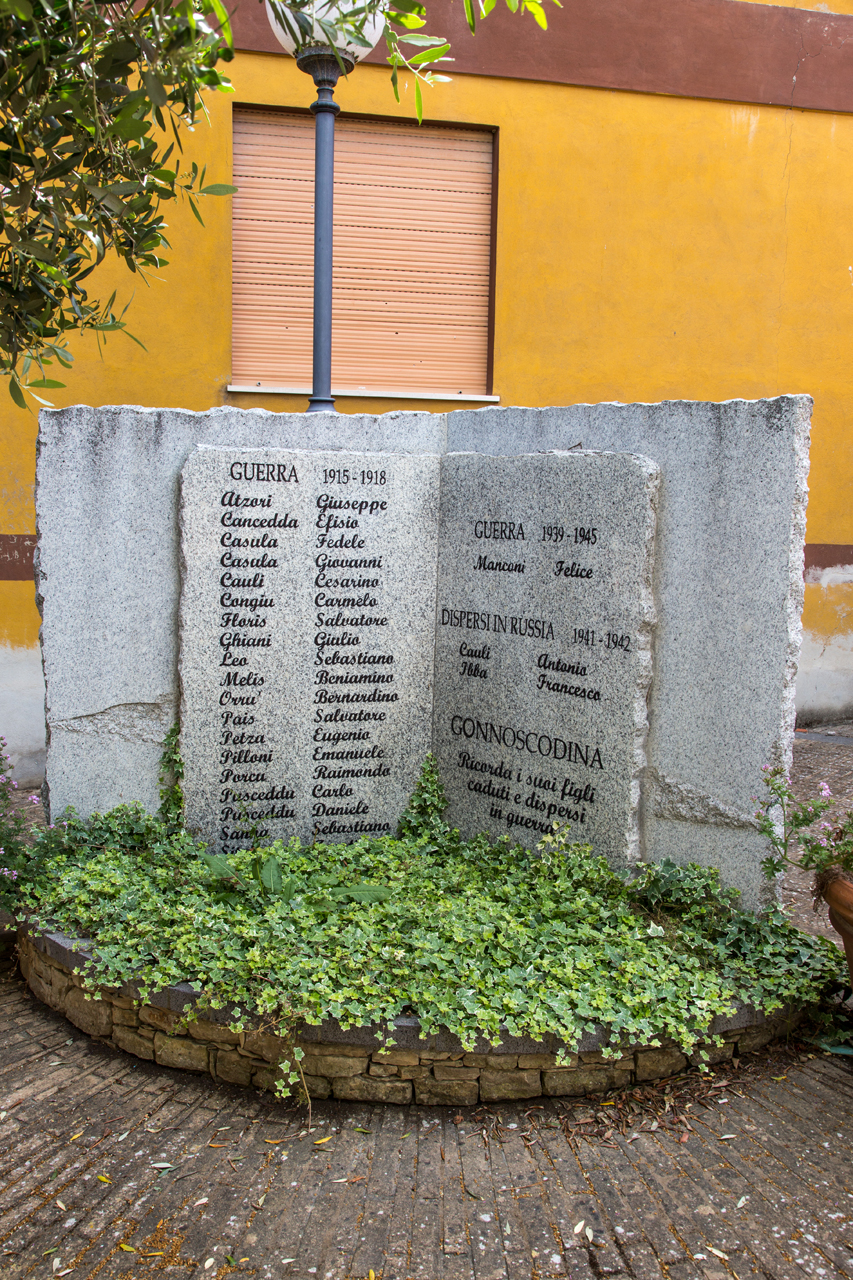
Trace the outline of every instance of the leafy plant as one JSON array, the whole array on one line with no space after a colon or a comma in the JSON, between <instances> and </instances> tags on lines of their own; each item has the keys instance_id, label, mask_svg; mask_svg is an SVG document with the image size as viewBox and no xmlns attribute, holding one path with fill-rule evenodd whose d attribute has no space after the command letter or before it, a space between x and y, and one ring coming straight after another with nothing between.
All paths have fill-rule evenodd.
<instances>
[{"instance_id":1,"label":"leafy plant","mask_svg":"<svg viewBox=\"0 0 853 1280\"><path fill-rule=\"evenodd\" d=\"M179 741L180 725L176 722L164 737L163 750L160 758L159 791L161 803L157 814L165 823L182 824L184 813L184 799L182 785L184 774L184 763L180 752Z\"/></svg>"},{"instance_id":2,"label":"leafy plant","mask_svg":"<svg viewBox=\"0 0 853 1280\"><path fill-rule=\"evenodd\" d=\"M15 802L17 783L11 776L13 769L10 756L6 750L7 740L0 736L0 908L10 910L17 904L21 876L26 864L26 845L29 828L22 812ZM28 802L37 805L40 801L38 795L29 795Z\"/></svg>"},{"instance_id":3,"label":"leafy plant","mask_svg":"<svg viewBox=\"0 0 853 1280\"><path fill-rule=\"evenodd\" d=\"M697 866L647 868L630 884L558 828L535 852L479 836L466 841L441 821L444 800L434 761L427 761L399 835L341 845L276 843L267 849L213 855L184 830L129 806L84 821L70 812L61 825L38 836L19 901L36 923L93 939L94 963L87 980L112 988L134 980L145 994L180 981L193 984L203 1008L228 1008L231 1027L273 1026L291 1043L297 1024L335 1017L345 1026L379 1024L392 1042L394 1018L414 1009L426 1035L446 1026L469 1048L480 1035L496 1043L504 1031L539 1039L552 1033L570 1043L600 1024L611 1028L611 1052L621 1044L675 1041L687 1048L708 1037L709 1023L742 1000L770 1010L793 1000L812 1001L840 972L840 956L830 942L798 932L777 909L759 918L738 909L735 892L721 890L717 873Z\"/></svg>"},{"instance_id":4,"label":"leafy plant","mask_svg":"<svg viewBox=\"0 0 853 1280\"><path fill-rule=\"evenodd\" d=\"M236 188L208 182L195 164L180 174L181 125L192 126L200 109L202 89L231 89L216 64L233 53L204 15L214 15L227 38L231 34L223 0L210 0L197 10L192 0L148 0L107 5L91 0L0 0L0 211L3 234L0 244L0 370L9 377L9 390L16 403L25 407L24 391L47 404L35 391L64 385L45 374L53 360L67 369L72 359L66 339L70 330L89 329L101 335L124 329L124 318L114 312L114 293L106 302L90 299L84 282L110 251L116 253L135 274L163 267L162 248L168 247L164 206L184 194L199 221L198 197L230 193Z\"/></svg>"},{"instance_id":5,"label":"leafy plant","mask_svg":"<svg viewBox=\"0 0 853 1280\"><path fill-rule=\"evenodd\" d=\"M761 865L769 879L791 865L816 872L816 885L829 870L837 868L853 876L853 812L848 811L834 823L818 821L833 804L831 791L825 783L820 784L820 799L802 802L795 798L785 770L780 766L765 769L766 794L756 813L760 829L771 843L772 851ZM794 855L798 846L799 856Z\"/></svg>"}]
</instances>

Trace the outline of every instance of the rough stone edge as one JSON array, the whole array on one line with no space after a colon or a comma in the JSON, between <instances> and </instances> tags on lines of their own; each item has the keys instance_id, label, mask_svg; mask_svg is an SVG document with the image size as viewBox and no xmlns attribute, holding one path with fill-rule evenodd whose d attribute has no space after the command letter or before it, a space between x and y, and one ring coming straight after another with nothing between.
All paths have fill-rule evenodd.
<instances>
[{"instance_id":1,"label":"rough stone edge","mask_svg":"<svg viewBox=\"0 0 853 1280\"><path fill-rule=\"evenodd\" d=\"M607 1043L607 1029L602 1027L584 1035L576 1045L570 1045L553 1035L540 1040L503 1034L498 1046L483 1038L479 1038L473 1050L465 1050L457 1037L446 1029L426 1037L420 1036L420 1023L416 1017L400 1017L395 1020L393 1030L386 1031L379 1025L343 1028L336 1019L328 1019L319 1024L301 1024L296 1033L301 1043L320 1043L354 1047L380 1052L387 1047L424 1053L511 1055L525 1054L592 1053L601 1050ZM18 930L19 939L28 938L33 947L69 970L85 973L87 963L92 961L92 940L74 939L58 931L34 931L25 926ZM791 1024L802 1015L803 1007L792 1003L768 1015L748 1003L740 1005L732 1015L714 1017L707 1034L724 1036L739 1030L758 1029L783 1023ZM189 983L180 983L148 995L147 1004L171 1013L181 1014L196 1003L200 993ZM207 1020L224 1025L230 1020L230 1009L205 1010ZM127 983L117 994L131 1000L140 1001L139 989ZM393 1037L394 1046L388 1046L389 1037Z\"/></svg>"}]
</instances>

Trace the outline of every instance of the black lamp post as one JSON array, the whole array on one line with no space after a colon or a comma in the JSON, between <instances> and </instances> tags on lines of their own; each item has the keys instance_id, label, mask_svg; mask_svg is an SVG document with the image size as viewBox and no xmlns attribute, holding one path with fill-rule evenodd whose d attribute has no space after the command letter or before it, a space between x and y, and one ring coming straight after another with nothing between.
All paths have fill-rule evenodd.
<instances>
[{"instance_id":1,"label":"black lamp post","mask_svg":"<svg viewBox=\"0 0 853 1280\"><path fill-rule=\"evenodd\" d=\"M332 96L343 67L347 75L354 69L355 63L345 50L338 50L338 57L330 45L312 45L300 51L296 57L298 69L312 76L318 91L317 99L310 108L315 117L314 280L313 331L313 389L307 412L335 411L335 406L331 391L334 160L334 140L335 118L340 109Z\"/></svg>"},{"instance_id":2,"label":"black lamp post","mask_svg":"<svg viewBox=\"0 0 853 1280\"><path fill-rule=\"evenodd\" d=\"M336 411L331 390L333 247L334 145L335 117L341 108L334 100L334 89L341 74L350 74L358 61L376 45L384 29L383 6L366 18L361 7L363 0L315 0L307 11L313 20L313 37L310 43L298 46L290 30L279 22L270 0L266 0L266 11L273 32L280 45L295 58L299 69L312 76L319 94L310 108L315 117L314 283L313 338L313 386L308 412ZM348 17L359 18L358 28L368 45L360 45L342 38L335 48L323 40L324 33L317 20L318 13L332 21Z\"/></svg>"}]
</instances>

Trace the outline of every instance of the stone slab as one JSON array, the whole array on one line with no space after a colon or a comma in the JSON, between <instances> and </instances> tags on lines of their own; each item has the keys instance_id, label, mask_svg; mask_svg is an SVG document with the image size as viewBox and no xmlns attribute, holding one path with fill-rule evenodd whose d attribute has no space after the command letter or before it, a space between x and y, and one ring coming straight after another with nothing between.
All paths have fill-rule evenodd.
<instances>
[{"instance_id":1,"label":"stone slab","mask_svg":"<svg viewBox=\"0 0 853 1280\"><path fill-rule=\"evenodd\" d=\"M558 820L576 840L588 841L614 865L636 862L640 855L638 810L648 728L647 699L652 669L654 536L660 472L652 461L635 455L579 451L507 457L452 453L442 460L433 745L449 801L446 819L467 837L483 830L534 847Z\"/></svg>"},{"instance_id":2,"label":"stone slab","mask_svg":"<svg viewBox=\"0 0 853 1280\"><path fill-rule=\"evenodd\" d=\"M772 892L759 869L767 844L754 827L752 796L761 791L761 766L779 761L790 767L795 714L794 697L800 641L811 397L787 394L774 399L717 403L670 401L654 404L583 404L564 407L457 410L448 416L447 450L505 455L575 448L636 452L654 459L662 473L658 514L655 592L657 615L647 769L641 812L646 858L656 862L665 857L720 867L726 882L741 889L745 906L755 907Z\"/></svg>"},{"instance_id":3,"label":"stone slab","mask_svg":"<svg viewBox=\"0 0 853 1280\"><path fill-rule=\"evenodd\" d=\"M293 836L337 842L394 831L430 747L438 514L439 458L435 455L200 448L192 453L182 472L181 743L185 767L184 790L188 822L220 853L247 846L253 836L266 844Z\"/></svg>"}]
</instances>

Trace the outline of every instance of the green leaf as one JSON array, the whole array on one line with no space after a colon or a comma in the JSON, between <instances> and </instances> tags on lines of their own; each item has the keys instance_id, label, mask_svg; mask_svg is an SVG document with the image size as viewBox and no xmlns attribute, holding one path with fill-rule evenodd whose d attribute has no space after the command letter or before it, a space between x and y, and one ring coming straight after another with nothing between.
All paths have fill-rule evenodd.
<instances>
[{"instance_id":1,"label":"green leaf","mask_svg":"<svg viewBox=\"0 0 853 1280\"><path fill-rule=\"evenodd\" d=\"M272 854L264 863L261 872L261 881L265 887L274 893L279 893L282 888L282 877L280 865L276 857Z\"/></svg>"},{"instance_id":2,"label":"green leaf","mask_svg":"<svg viewBox=\"0 0 853 1280\"><path fill-rule=\"evenodd\" d=\"M219 196L235 194L239 189L235 186L224 184L211 184L200 189L200 195L210 195Z\"/></svg>"},{"instance_id":3,"label":"green leaf","mask_svg":"<svg viewBox=\"0 0 853 1280\"><path fill-rule=\"evenodd\" d=\"M415 66L427 64L436 61L445 56L450 47L450 43L445 43L437 48L425 50L409 59L411 65Z\"/></svg>"},{"instance_id":4,"label":"green leaf","mask_svg":"<svg viewBox=\"0 0 853 1280\"><path fill-rule=\"evenodd\" d=\"M63 388L66 384L59 381L43 378L35 381L29 380L26 385L28 390L32 388L49 389Z\"/></svg>"},{"instance_id":5,"label":"green leaf","mask_svg":"<svg viewBox=\"0 0 853 1280\"><path fill-rule=\"evenodd\" d=\"M423 120L423 106L422 97L419 80L416 77L415 82L415 94L416 112L419 125ZM466 0L466 5L470 5L470 0Z\"/></svg>"},{"instance_id":6,"label":"green leaf","mask_svg":"<svg viewBox=\"0 0 853 1280\"><path fill-rule=\"evenodd\" d=\"M411 44L419 46L428 46L445 45L449 48L449 44L444 37L414 34L409 36L399 36L399 43Z\"/></svg>"},{"instance_id":7,"label":"green leaf","mask_svg":"<svg viewBox=\"0 0 853 1280\"><path fill-rule=\"evenodd\" d=\"M152 103L158 107L165 107L168 101L168 96L162 83L152 70L144 67L140 69L140 76L150 98Z\"/></svg>"},{"instance_id":8,"label":"green leaf","mask_svg":"<svg viewBox=\"0 0 853 1280\"><path fill-rule=\"evenodd\" d=\"M466 19L470 30L472 34L475 33L475 17L472 0L464 0L464 7Z\"/></svg>"},{"instance_id":9,"label":"green leaf","mask_svg":"<svg viewBox=\"0 0 853 1280\"><path fill-rule=\"evenodd\" d=\"M213 12L218 20L221 32L228 45L233 47L233 35L229 17L226 7L221 0L209 0Z\"/></svg>"},{"instance_id":10,"label":"green leaf","mask_svg":"<svg viewBox=\"0 0 853 1280\"><path fill-rule=\"evenodd\" d=\"M15 404L24 409L28 408L26 401L17 378L13 377L9 383L9 393Z\"/></svg>"}]
</instances>

